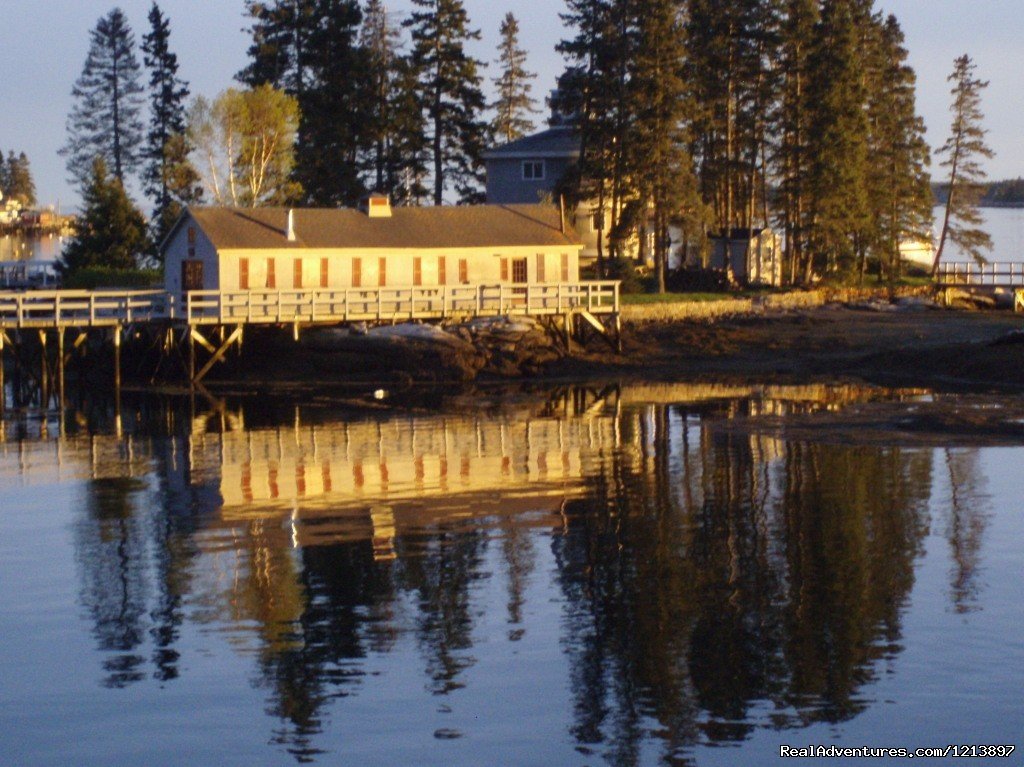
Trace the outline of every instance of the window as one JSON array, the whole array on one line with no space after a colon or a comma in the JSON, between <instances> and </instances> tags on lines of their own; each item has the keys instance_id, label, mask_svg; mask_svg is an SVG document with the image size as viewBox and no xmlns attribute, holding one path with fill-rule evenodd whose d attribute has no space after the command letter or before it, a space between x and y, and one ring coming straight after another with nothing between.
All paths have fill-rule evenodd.
<instances>
[{"instance_id":1,"label":"window","mask_svg":"<svg viewBox=\"0 0 1024 767\"><path fill-rule=\"evenodd\" d=\"M570 262L568 253L561 253L561 274L560 278L561 282L565 283L569 282L569 266Z\"/></svg>"},{"instance_id":2,"label":"window","mask_svg":"<svg viewBox=\"0 0 1024 767\"><path fill-rule=\"evenodd\" d=\"M545 254L539 252L536 256L536 282L546 282L546 259Z\"/></svg>"},{"instance_id":3,"label":"window","mask_svg":"<svg viewBox=\"0 0 1024 767\"><path fill-rule=\"evenodd\" d=\"M414 257L413 262L413 286L422 286L422 257Z\"/></svg>"},{"instance_id":4,"label":"window","mask_svg":"<svg viewBox=\"0 0 1024 767\"><path fill-rule=\"evenodd\" d=\"M500 258L500 281L507 282L509 278L509 262L508 258Z\"/></svg>"},{"instance_id":5,"label":"window","mask_svg":"<svg viewBox=\"0 0 1024 767\"><path fill-rule=\"evenodd\" d=\"M387 285L387 281L386 258L380 257L378 260L378 287L384 287Z\"/></svg>"},{"instance_id":6,"label":"window","mask_svg":"<svg viewBox=\"0 0 1024 767\"><path fill-rule=\"evenodd\" d=\"M353 258L351 266L352 271L351 274L351 286L356 288L361 287L362 277L361 258Z\"/></svg>"},{"instance_id":7,"label":"window","mask_svg":"<svg viewBox=\"0 0 1024 767\"><path fill-rule=\"evenodd\" d=\"M267 260L267 271L266 286L268 289L272 289L276 288L276 263L275 259L271 258Z\"/></svg>"},{"instance_id":8,"label":"window","mask_svg":"<svg viewBox=\"0 0 1024 767\"><path fill-rule=\"evenodd\" d=\"M297 258L293 260L293 287L300 290L303 286L303 264L302 259Z\"/></svg>"},{"instance_id":9,"label":"window","mask_svg":"<svg viewBox=\"0 0 1024 767\"><path fill-rule=\"evenodd\" d=\"M329 287L329 258L322 258L320 262L320 287L325 288Z\"/></svg>"},{"instance_id":10,"label":"window","mask_svg":"<svg viewBox=\"0 0 1024 767\"><path fill-rule=\"evenodd\" d=\"M459 279L460 283L465 284L469 283L468 274L468 260L463 258L464 259L459 259Z\"/></svg>"},{"instance_id":11,"label":"window","mask_svg":"<svg viewBox=\"0 0 1024 767\"><path fill-rule=\"evenodd\" d=\"M527 272L527 258L517 258L512 261L512 279L513 283L525 283L528 281Z\"/></svg>"},{"instance_id":12,"label":"window","mask_svg":"<svg viewBox=\"0 0 1024 767\"><path fill-rule=\"evenodd\" d=\"M443 285L447 284L446 256L438 256L438 284Z\"/></svg>"},{"instance_id":13,"label":"window","mask_svg":"<svg viewBox=\"0 0 1024 767\"><path fill-rule=\"evenodd\" d=\"M531 180L535 181L544 180L545 176L545 163L542 159L538 161L523 161L522 166L522 176L523 180Z\"/></svg>"},{"instance_id":14,"label":"window","mask_svg":"<svg viewBox=\"0 0 1024 767\"><path fill-rule=\"evenodd\" d=\"M249 258L240 258L238 271L239 285L239 290L249 290L250 286L249 275Z\"/></svg>"}]
</instances>

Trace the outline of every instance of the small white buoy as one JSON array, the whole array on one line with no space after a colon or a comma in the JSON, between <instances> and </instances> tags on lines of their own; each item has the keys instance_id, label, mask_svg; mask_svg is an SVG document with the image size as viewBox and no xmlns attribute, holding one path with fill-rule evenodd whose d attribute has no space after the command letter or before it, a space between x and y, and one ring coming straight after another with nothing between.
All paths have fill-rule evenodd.
<instances>
[{"instance_id":1,"label":"small white buoy","mask_svg":"<svg viewBox=\"0 0 1024 767\"><path fill-rule=\"evenodd\" d=\"M387 394L386 390L382 389L378 389L373 392L374 399L378 400L382 400L386 398Z\"/></svg>"}]
</instances>

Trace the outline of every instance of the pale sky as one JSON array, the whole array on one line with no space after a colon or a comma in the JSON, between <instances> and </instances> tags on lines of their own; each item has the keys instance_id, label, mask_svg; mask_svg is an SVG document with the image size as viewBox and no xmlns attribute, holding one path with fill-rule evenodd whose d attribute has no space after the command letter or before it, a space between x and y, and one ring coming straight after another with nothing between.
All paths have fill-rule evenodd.
<instances>
[{"instance_id":1,"label":"pale sky","mask_svg":"<svg viewBox=\"0 0 1024 767\"><path fill-rule=\"evenodd\" d=\"M0 0L0 151L24 151L29 156L41 205L59 203L65 211L77 205L77 194L67 182L63 159L56 154L65 139L65 121L71 105L70 91L84 64L90 30L116 3L91 0ZM992 178L1024 176L1024 23L1023 0L878 0L877 7L896 14L905 30L912 63L918 74L918 100L933 146L941 144L949 127L947 76L956 57L966 52L977 62L979 76L992 82L982 101L991 145L998 155L987 167ZM245 63L247 45L243 0L159 0L172 25L172 47L179 56L182 76L189 81L193 94L213 96L233 83L233 76ZM500 20L509 9L521 20L521 43L529 53L528 67L539 74L534 93L541 98L551 89L563 63L553 47L566 33L559 18L562 0L464 0L472 24L482 31L483 39L472 47L474 55L489 62L494 58ZM139 42L146 29L150 0L120 0ZM411 8L410 0L390 0L389 8L401 16ZM485 72L489 86L494 67Z\"/></svg>"}]
</instances>

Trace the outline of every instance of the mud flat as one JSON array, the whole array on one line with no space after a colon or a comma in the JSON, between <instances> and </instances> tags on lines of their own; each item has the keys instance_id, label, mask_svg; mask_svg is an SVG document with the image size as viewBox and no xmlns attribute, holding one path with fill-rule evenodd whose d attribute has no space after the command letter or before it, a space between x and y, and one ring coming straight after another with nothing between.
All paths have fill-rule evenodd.
<instances>
[{"instance_id":1,"label":"mud flat","mask_svg":"<svg viewBox=\"0 0 1024 767\"><path fill-rule=\"evenodd\" d=\"M547 367L548 375L566 378L616 376L625 379L750 381L788 383L855 380L893 386L925 386L938 389L981 389L1024 390L1024 317L1007 312L977 312L928 309L885 311L830 305L819 308L701 321L673 321L624 325L624 354L615 355L604 352L585 353Z\"/></svg>"}]
</instances>

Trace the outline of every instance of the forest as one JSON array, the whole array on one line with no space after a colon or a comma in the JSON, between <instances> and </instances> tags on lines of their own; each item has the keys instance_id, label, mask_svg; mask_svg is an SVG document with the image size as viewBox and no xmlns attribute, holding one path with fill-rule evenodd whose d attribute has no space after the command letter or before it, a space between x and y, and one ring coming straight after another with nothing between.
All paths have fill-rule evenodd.
<instances>
[{"instance_id":1,"label":"forest","mask_svg":"<svg viewBox=\"0 0 1024 767\"><path fill-rule=\"evenodd\" d=\"M573 126L580 143L580 161L553 191L585 215L600 213L610 222L600 237L598 272L607 274L627 256L653 262L662 289L671 248L702 251L714 235L771 226L783 235L786 282L804 284L828 275L897 277L900 241L930 236L933 204L929 148L915 102L915 77L898 19L862 0L564 0L565 37L557 47L566 62L550 107ZM244 14L251 42L246 65L216 98L192 97L172 49L170 21L154 1L141 47L145 69L138 63L133 33L118 8L99 20L68 120L67 165L87 199L104 197L96 187L139 175L153 207L149 225L150 253L186 204L352 206L372 190L390 195L396 206L482 202L485 181L482 152L536 130L540 110L515 16L504 16L496 61L483 63L468 53L479 36L461 0L412 0L413 11L400 18L378 0L246 0ZM966 56L952 90L983 87ZM954 114L954 131L970 131L979 113ZM485 96L484 67L492 78L494 102ZM955 169L972 167L963 158L947 158ZM972 193L954 198L970 208Z\"/></svg>"}]
</instances>

